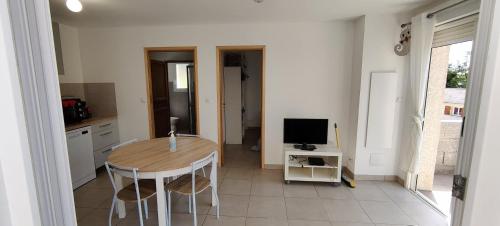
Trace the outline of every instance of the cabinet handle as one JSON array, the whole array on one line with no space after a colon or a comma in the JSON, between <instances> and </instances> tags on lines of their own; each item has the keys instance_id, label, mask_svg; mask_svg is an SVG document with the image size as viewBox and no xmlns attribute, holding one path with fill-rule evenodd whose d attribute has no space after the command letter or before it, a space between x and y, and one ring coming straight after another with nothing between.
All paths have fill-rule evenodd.
<instances>
[{"instance_id":1,"label":"cabinet handle","mask_svg":"<svg viewBox=\"0 0 500 226\"><path fill-rule=\"evenodd\" d=\"M104 133L100 134L100 136L104 136L108 135L112 133L112 131L111 131Z\"/></svg>"},{"instance_id":2,"label":"cabinet handle","mask_svg":"<svg viewBox=\"0 0 500 226\"><path fill-rule=\"evenodd\" d=\"M106 123L108 124L100 125L99 128L103 128L111 125L113 123Z\"/></svg>"}]
</instances>

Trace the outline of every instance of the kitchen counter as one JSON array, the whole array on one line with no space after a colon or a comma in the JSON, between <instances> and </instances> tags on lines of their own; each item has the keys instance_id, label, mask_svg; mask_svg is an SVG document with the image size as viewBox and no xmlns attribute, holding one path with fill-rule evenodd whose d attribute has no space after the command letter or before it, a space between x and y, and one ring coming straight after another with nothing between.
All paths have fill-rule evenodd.
<instances>
[{"instance_id":1,"label":"kitchen counter","mask_svg":"<svg viewBox=\"0 0 500 226\"><path fill-rule=\"evenodd\" d=\"M117 116L109 116L107 117L95 117L88 119L82 121L78 123L73 123L65 126L65 130L68 131L74 130L80 128L88 126L90 126L101 123L101 122L106 121L112 120L117 118Z\"/></svg>"}]
</instances>

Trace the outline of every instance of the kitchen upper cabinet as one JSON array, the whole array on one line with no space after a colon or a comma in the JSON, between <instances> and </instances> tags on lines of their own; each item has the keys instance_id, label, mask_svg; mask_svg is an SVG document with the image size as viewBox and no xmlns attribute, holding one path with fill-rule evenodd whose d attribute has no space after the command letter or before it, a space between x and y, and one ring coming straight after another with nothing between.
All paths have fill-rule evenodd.
<instances>
[{"instance_id":1,"label":"kitchen upper cabinet","mask_svg":"<svg viewBox=\"0 0 500 226\"><path fill-rule=\"evenodd\" d=\"M57 65L58 73L59 75L63 75L64 74L64 70L62 52L61 42L60 29L59 24L55 22L52 22L53 36L55 50Z\"/></svg>"}]
</instances>

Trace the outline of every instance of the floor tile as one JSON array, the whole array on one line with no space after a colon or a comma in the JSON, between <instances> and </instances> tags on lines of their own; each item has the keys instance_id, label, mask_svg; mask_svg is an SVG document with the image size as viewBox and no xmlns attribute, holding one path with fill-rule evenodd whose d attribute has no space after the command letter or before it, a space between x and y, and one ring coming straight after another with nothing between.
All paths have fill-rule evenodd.
<instances>
[{"instance_id":1,"label":"floor tile","mask_svg":"<svg viewBox=\"0 0 500 226\"><path fill-rule=\"evenodd\" d=\"M122 219L118 219L116 223L117 226L136 226L140 224L138 213L137 212L133 214L127 214L127 216L126 217ZM153 226L158 225L157 214L158 213L154 211L150 211L152 212L149 212L149 217L147 220L144 214L143 216L143 222L145 226Z\"/></svg>"},{"instance_id":2,"label":"floor tile","mask_svg":"<svg viewBox=\"0 0 500 226\"><path fill-rule=\"evenodd\" d=\"M388 224L377 224L374 226L409 226L407 225L402 225Z\"/></svg>"},{"instance_id":3,"label":"floor tile","mask_svg":"<svg viewBox=\"0 0 500 226\"><path fill-rule=\"evenodd\" d=\"M426 204L414 202L409 202L403 203L398 204L403 211L420 225L431 226L445 226L449 225L447 217L439 213Z\"/></svg>"},{"instance_id":4,"label":"floor tile","mask_svg":"<svg viewBox=\"0 0 500 226\"><path fill-rule=\"evenodd\" d=\"M193 220L194 222L193 215L189 214L178 214L174 213L173 215L172 213L172 225L175 226L193 226ZM205 215L197 215L197 220L198 224L196 225L200 226L203 225L204 222L207 216Z\"/></svg>"},{"instance_id":5,"label":"floor tile","mask_svg":"<svg viewBox=\"0 0 500 226\"><path fill-rule=\"evenodd\" d=\"M255 180L269 180L278 182L283 183L284 173L283 175L283 170L278 169L280 170L275 169L273 170L267 169L263 169L257 168L259 169L254 169L253 178Z\"/></svg>"},{"instance_id":6,"label":"floor tile","mask_svg":"<svg viewBox=\"0 0 500 226\"><path fill-rule=\"evenodd\" d=\"M289 184L284 185L284 196L287 197L299 197L310 198L314 198L318 197L318 195L314 186L312 183L292 182Z\"/></svg>"},{"instance_id":7,"label":"floor tile","mask_svg":"<svg viewBox=\"0 0 500 226\"><path fill-rule=\"evenodd\" d=\"M203 222L203 226L245 226L245 217L234 217L222 216L218 219L214 216L207 216L204 223Z\"/></svg>"},{"instance_id":8,"label":"floor tile","mask_svg":"<svg viewBox=\"0 0 500 226\"><path fill-rule=\"evenodd\" d=\"M333 186L329 184L319 184L315 185L315 188L319 196L319 197L323 198L336 199L353 199L353 194L348 189L345 185L337 186Z\"/></svg>"},{"instance_id":9,"label":"floor tile","mask_svg":"<svg viewBox=\"0 0 500 226\"><path fill-rule=\"evenodd\" d=\"M371 221L359 204L356 200L323 200L323 205L328 215L330 221L337 222L354 222L367 223L371 223Z\"/></svg>"},{"instance_id":10,"label":"floor tile","mask_svg":"<svg viewBox=\"0 0 500 226\"><path fill-rule=\"evenodd\" d=\"M85 187L92 188L108 189L112 190L113 188L109 177L106 170L103 168L101 168L96 171L96 178L93 180L84 185Z\"/></svg>"},{"instance_id":11,"label":"floor tile","mask_svg":"<svg viewBox=\"0 0 500 226\"><path fill-rule=\"evenodd\" d=\"M312 220L328 220L328 217L320 199L304 198L286 198L285 200L288 220L289 219Z\"/></svg>"},{"instance_id":12,"label":"floor tile","mask_svg":"<svg viewBox=\"0 0 500 226\"><path fill-rule=\"evenodd\" d=\"M289 225L287 221L282 219L268 218L247 218L246 221L246 226L287 226Z\"/></svg>"},{"instance_id":13,"label":"floor tile","mask_svg":"<svg viewBox=\"0 0 500 226\"><path fill-rule=\"evenodd\" d=\"M75 208L77 219L78 220L83 219L85 217L90 213L96 209L92 208L89 208L77 207Z\"/></svg>"},{"instance_id":14,"label":"floor tile","mask_svg":"<svg viewBox=\"0 0 500 226\"><path fill-rule=\"evenodd\" d=\"M349 189L352 193L355 199L361 201L390 201L390 199L384 191L375 184L373 183L365 183L358 186L355 188L349 188Z\"/></svg>"},{"instance_id":15,"label":"floor tile","mask_svg":"<svg viewBox=\"0 0 500 226\"><path fill-rule=\"evenodd\" d=\"M228 170L224 178L226 179L230 178L228 179L246 180L251 180L253 176L253 170L250 170L246 168L228 168Z\"/></svg>"},{"instance_id":16,"label":"floor tile","mask_svg":"<svg viewBox=\"0 0 500 226\"><path fill-rule=\"evenodd\" d=\"M250 195L251 185L251 181L247 180L246 180L224 179L219 189L220 194L237 195Z\"/></svg>"},{"instance_id":17,"label":"floor tile","mask_svg":"<svg viewBox=\"0 0 500 226\"><path fill-rule=\"evenodd\" d=\"M394 182L380 182L376 183L376 185L383 190L386 194L392 201L396 203L407 202L421 202L421 200L413 193L405 189L400 185Z\"/></svg>"},{"instance_id":18,"label":"floor tile","mask_svg":"<svg viewBox=\"0 0 500 226\"><path fill-rule=\"evenodd\" d=\"M110 189L102 189L91 188L87 189L81 191L83 192L75 192L74 198L76 207L93 208L110 208L113 195L113 191Z\"/></svg>"},{"instance_id":19,"label":"floor tile","mask_svg":"<svg viewBox=\"0 0 500 226\"><path fill-rule=\"evenodd\" d=\"M285 201L283 197L267 197L251 196L247 216L250 217L264 217L282 219L286 219L286 208Z\"/></svg>"},{"instance_id":20,"label":"floor tile","mask_svg":"<svg viewBox=\"0 0 500 226\"><path fill-rule=\"evenodd\" d=\"M78 226L89 226L104 225L108 225L109 219L109 210L103 209L94 209L94 210L87 215L87 216L82 219L78 221ZM112 224L115 225L118 221L118 217L117 219L116 214L113 215Z\"/></svg>"},{"instance_id":21,"label":"floor tile","mask_svg":"<svg viewBox=\"0 0 500 226\"><path fill-rule=\"evenodd\" d=\"M270 180L255 180L252 182L251 195L262 196L284 196L283 182L272 181Z\"/></svg>"},{"instance_id":22,"label":"floor tile","mask_svg":"<svg viewBox=\"0 0 500 226\"><path fill-rule=\"evenodd\" d=\"M211 207L211 196L209 195L204 194L204 195L200 194L196 195L196 200L197 214L207 214ZM188 214L189 212L189 200L188 196L181 196L180 198L172 201L172 212L175 213L181 213Z\"/></svg>"},{"instance_id":23,"label":"floor tile","mask_svg":"<svg viewBox=\"0 0 500 226\"><path fill-rule=\"evenodd\" d=\"M407 215L397 206L391 202L369 201L361 201L360 203L362 208L366 211L367 214L374 223L393 224L405 224L410 225L415 224L415 221L413 220Z\"/></svg>"},{"instance_id":24,"label":"floor tile","mask_svg":"<svg viewBox=\"0 0 500 226\"><path fill-rule=\"evenodd\" d=\"M375 226L374 224L370 223L358 223L342 222L331 222L331 225L334 226ZM398 225L393 225L396 226Z\"/></svg>"},{"instance_id":25,"label":"floor tile","mask_svg":"<svg viewBox=\"0 0 500 226\"><path fill-rule=\"evenodd\" d=\"M308 220L307 220L289 220L288 223L289 226L331 226L331 224L327 221Z\"/></svg>"},{"instance_id":26,"label":"floor tile","mask_svg":"<svg viewBox=\"0 0 500 226\"><path fill-rule=\"evenodd\" d=\"M220 206L219 213L222 216L241 216L245 217L247 214L249 202L249 196L226 195L220 195L219 198L220 202ZM212 207L210 211L211 216L212 215L216 215L216 207Z\"/></svg>"}]
</instances>

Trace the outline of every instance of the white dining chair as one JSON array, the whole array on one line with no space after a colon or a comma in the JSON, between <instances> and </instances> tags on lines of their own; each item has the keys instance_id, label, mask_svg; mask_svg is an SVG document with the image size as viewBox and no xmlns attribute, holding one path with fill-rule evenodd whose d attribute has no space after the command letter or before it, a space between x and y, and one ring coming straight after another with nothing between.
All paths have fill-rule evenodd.
<instances>
[{"instance_id":1,"label":"white dining chair","mask_svg":"<svg viewBox=\"0 0 500 226\"><path fill-rule=\"evenodd\" d=\"M176 134L177 137L197 137L199 138L200 136L196 134ZM206 178L206 172L204 167L201 168L204 178L205 176Z\"/></svg>"},{"instance_id":2,"label":"white dining chair","mask_svg":"<svg viewBox=\"0 0 500 226\"><path fill-rule=\"evenodd\" d=\"M118 166L111 164L106 161L105 166L107 170L114 191L112 203L109 215L109 226L113 225L112 224L112 217L116 202L120 200L127 202L133 202L137 203L139 218L140 226L144 225L142 213L142 207L141 202L144 202L144 211L147 220L148 218L148 212L147 199L154 196L156 193L156 184L154 180L150 179L144 179L138 180L138 168L127 168ZM116 185L116 183L113 175L115 173L125 177L133 178L133 183L119 190Z\"/></svg>"},{"instance_id":3,"label":"white dining chair","mask_svg":"<svg viewBox=\"0 0 500 226\"><path fill-rule=\"evenodd\" d=\"M136 138L129 140L119 144L112 146L112 151L116 150L118 148L134 143L138 141L138 139Z\"/></svg>"},{"instance_id":4,"label":"white dining chair","mask_svg":"<svg viewBox=\"0 0 500 226\"><path fill-rule=\"evenodd\" d=\"M219 199L217 193L216 179L217 167L216 162L217 156L217 152L213 152L208 156L195 162L191 163L191 173L183 175L178 178L167 184L167 204L168 218L167 222L171 222L171 193L174 192L178 194L189 196L190 203L189 207L190 213L192 212L193 216L193 220L194 226L197 226L196 199L196 195L204 191L209 187L211 187L212 193L212 197L215 198L217 218L219 218ZM210 178L196 174L196 170L197 170L211 163L211 167ZM192 205L190 204L192 199Z\"/></svg>"}]
</instances>

